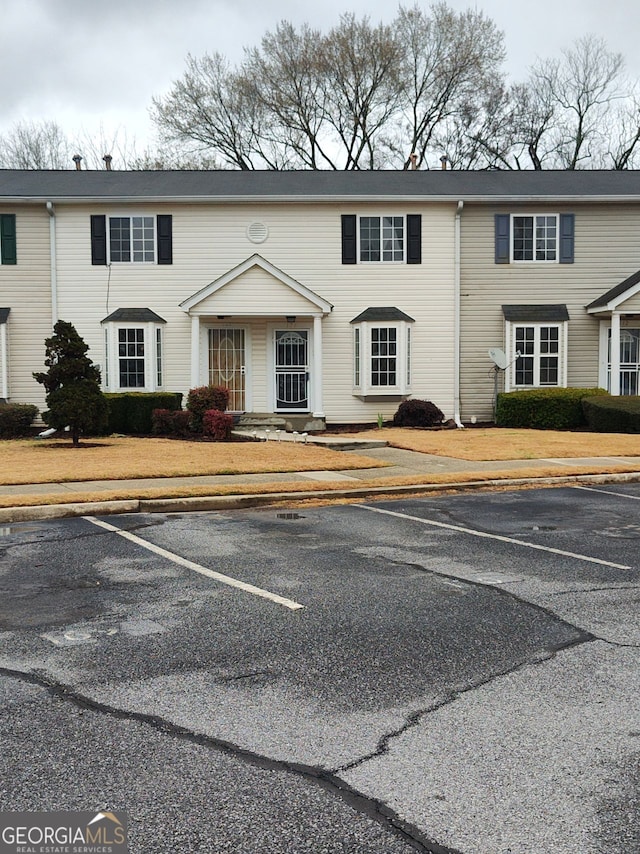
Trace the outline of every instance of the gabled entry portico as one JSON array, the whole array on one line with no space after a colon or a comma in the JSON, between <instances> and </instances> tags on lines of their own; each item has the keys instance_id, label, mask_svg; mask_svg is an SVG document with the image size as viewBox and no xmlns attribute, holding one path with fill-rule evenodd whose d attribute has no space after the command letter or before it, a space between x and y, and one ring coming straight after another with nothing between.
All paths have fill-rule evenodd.
<instances>
[{"instance_id":1,"label":"gabled entry portico","mask_svg":"<svg viewBox=\"0 0 640 854\"><path fill-rule=\"evenodd\" d=\"M331 304L256 253L181 303L180 307L191 317L191 385L224 384L231 390L230 408L237 412L256 410L274 412L309 412L320 418L324 417L322 387L322 318L332 312Z\"/></svg>"},{"instance_id":2,"label":"gabled entry portico","mask_svg":"<svg viewBox=\"0 0 640 854\"><path fill-rule=\"evenodd\" d=\"M636 395L640 393L640 271L639 270L586 307L587 312L600 319L600 336L599 385L609 390L612 395Z\"/></svg>"}]
</instances>

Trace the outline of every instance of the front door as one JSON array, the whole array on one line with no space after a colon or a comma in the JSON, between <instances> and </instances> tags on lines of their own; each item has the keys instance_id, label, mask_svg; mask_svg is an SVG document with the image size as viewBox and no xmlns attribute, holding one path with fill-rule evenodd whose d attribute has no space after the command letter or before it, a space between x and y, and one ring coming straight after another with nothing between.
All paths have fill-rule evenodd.
<instances>
[{"instance_id":1,"label":"front door","mask_svg":"<svg viewBox=\"0 0 640 854\"><path fill-rule=\"evenodd\" d=\"M621 395L637 395L640 391L640 328L624 327L620 331L620 378L619 389ZM608 333L608 371L609 381L608 388L611 387L610 379L611 365L611 329Z\"/></svg>"},{"instance_id":2,"label":"front door","mask_svg":"<svg viewBox=\"0 0 640 854\"><path fill-rule=\"evenodd\" d=\"M309 410L308 388L309 384L308 345L308 330L292 329L280 330L276 329L274 338L275 354L275 407L277 411Z\"/></svg>"},{"instance_id":3,"label":"front door","mask_svg":"<svg viewBox=\"0 0 640 854\"><path fill-rule=\"evenodd\" d=\"M228 409L235 412L244 412L246 408L245 391L245 329L233 328L210 328L209 333L209 384L228 388L230 393Z\"/></svg>"}]
</instances>

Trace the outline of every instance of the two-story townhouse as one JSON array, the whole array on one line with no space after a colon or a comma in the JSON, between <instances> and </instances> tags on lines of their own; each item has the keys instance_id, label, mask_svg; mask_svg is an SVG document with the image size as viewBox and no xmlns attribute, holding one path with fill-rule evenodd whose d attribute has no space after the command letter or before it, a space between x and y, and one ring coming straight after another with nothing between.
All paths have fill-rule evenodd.
<instances>
[{"instance_id":1,"label":"two-story townhouse","mask_svg":"<svg viewBox=\"0 0 640 854\"><path fill-rule=\"evenodd\" d=\"M182 390L209 382L230 386L233 411L308 414L310 422L372 422L380 411L388 418L408 395L431 399L451 418L455 409L455 275L454 238L457 204L451 199L430 200L422 174L403 172L336 173L318 172L67 172L0 172L0 201L15 218L18 240L28 217L39 216L51 224L52 238L42 245L51 252L51 317L72 322L90 347L90 356L101 366L104 390ZM41 392L29 373L42 367L44 330L14 328L14 292L2 286L0 304L10 310L7 319L11 400L40 402ZM32 353L28 372L14 372L13 357L16 338Z\"/></svg>"},{"instance_id":2,"label":"two-story townhouse","mask_svg":"<svg viewBox=\"0 0 640 854\"><path fill-rule=\"evenodd\" d=\"M230 386L233 411L307 415L310 423L372 422L379 412L388 418L408 395L433 400L449 418L490 420L495 390L549 386L608 386L613 393L637 393L640 370L640 173L630 172L131 172L29 172L0 170L0 377L4 399L42 404L42 391L30 374L42 367L44 338L57 318L74 322L101 368L105 390L185 390L209 382ZM496 371L488 351L502 349L507 368Z\"/></svg>"},{"instance_id":3,"label":"two-story townhouse","mask_svg":"<svg viewBox=\"0 0 640 854\"><path fill-rule=\"evenodd\" d=\"M509 390L561 386L609 388L613 394L638 394L640 384L640 173L619 171L478 172L463 197L461 249L461 412L464 419L491 420L496 378L498 388ZM504 352L507 369L497 371L487 352L496 347Z\"/></svg>"}]
</instances>

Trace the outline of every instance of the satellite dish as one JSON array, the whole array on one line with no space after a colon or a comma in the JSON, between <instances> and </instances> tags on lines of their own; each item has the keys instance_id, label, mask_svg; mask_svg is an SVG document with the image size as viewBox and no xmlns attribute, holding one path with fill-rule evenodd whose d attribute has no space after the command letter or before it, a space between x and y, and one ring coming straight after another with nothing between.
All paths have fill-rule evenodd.
<instances>
[{"instance_id":1,"label":"satellite dish","mask_svg":"<svg viewBox=\"0 0 640 854\"><path fill-rule=\"evenodd\" d=\"M491 348L488 352L490 358L494 363L498 369L505 370L508 366L508 362L507 357L504 351L498 348Z\"/></svg>"}]
</instances>

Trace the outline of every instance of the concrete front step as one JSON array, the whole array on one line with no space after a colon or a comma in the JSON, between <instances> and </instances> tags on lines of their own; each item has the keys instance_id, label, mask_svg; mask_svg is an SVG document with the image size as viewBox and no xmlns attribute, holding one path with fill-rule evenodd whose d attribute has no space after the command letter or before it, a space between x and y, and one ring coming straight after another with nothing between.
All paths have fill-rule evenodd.
<instances>
[{"instance_id":1,"label":"concrete front step","mask_svg":"<svg viewBox=\"0 0 640 854\"><path fill-rule=\"evenodd\" d=\"M243 430L250 429L267 429L274 430L279 429L288 432L298 431L300 433L318 432L326 429L325 419L315 417L309 413L289 413L285 414L271 413L244 413L238 418L237 428Z\"/></svg>"}]
</instances>

